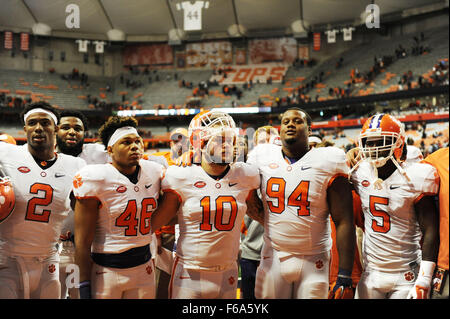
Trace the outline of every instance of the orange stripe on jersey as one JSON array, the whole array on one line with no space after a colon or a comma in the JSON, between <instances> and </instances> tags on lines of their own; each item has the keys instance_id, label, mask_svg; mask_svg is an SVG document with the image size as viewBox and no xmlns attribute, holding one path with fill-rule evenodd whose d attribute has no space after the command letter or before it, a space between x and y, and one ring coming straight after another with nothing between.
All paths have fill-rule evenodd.
<instances>
[{"instance_id":1,"label":"orange stripe on jersey","mask_svg":"<svg viewBox=\"0 0 450 319\"><path fill-rule=\"evenodd\" d=\"M182 199L181 195L177 192L175 190L169 189L164 189L162 190L165 194L165 192L171 193L170 192L175 194L176 195L177 195L180 205L183 202Z\"/></svg>"},{"instance_id":2,"label":"orange stripe on jersey","mask_svg":"<svg viewBox=\"0 0 450 319\"><path fill-rule=\"evenodd\" d=\"M438 194L435 193L424 193L420 194L414 201L414 204L418 203L423 197L428 196L434 196Z\"/></svg>"},{"instance_id":3,"label":"orange stripe on jersey","mask_svg":"<svg viewBox=\"0 0 450 319\"><path fill-rule=\"evenodd\" d=\"M333 176L331 178L328 183L327 188L329 188L336 178L341 177L349 178L348 177L348 175L347 174L339 173L337 174L336 174Z\"/></svg>"},{"instance_id":4,"label":"orange stripe on jersey","mask_svg":"<svg viewBox=\"0 0 450 319\"><path fill-rule=\"evenodd\" d=\"M170 280L168 292L168 298L171 299L172 299L173 283L175 275L175 271L178 263L179 262L179 258L177 255L176 257L173 264L172 269L171 279Z\"/></svg>"}]
</instances>

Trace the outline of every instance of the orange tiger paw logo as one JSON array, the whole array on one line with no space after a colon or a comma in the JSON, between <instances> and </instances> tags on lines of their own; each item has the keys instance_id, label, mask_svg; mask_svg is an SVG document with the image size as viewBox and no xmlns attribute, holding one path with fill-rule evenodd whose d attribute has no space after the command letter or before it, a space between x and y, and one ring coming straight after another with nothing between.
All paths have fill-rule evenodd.
<instances>
[{"instance_id":1,"label":"orange tiger paw logo","mask_svg":"<svg viewBox=\"0 0 450 319\"><path fill-rule=\"evenodd\" d=\"M317 269L322 269L324 265L322 260L317 260L315 264Z\"/></svg>"},{"instance_id":2,"label":"orange tiger paw logo","mask_svg":"<svg viewBox=\"0 0 450 319\"><path fill-rule=\"evenodd\" d=\"M49 265L48 270L50 273L54 273L56 269L56 266L54 264L50 264L52 265Z\"/></svg>"},{"instance_id":3,"label":"orange tiger paw logo","mask_svg":"<svg viewBox=\"0 0 450 319\"><path fill-rule=\"evenodd\" d=\"M408 272L404 274L405 279L408 281L413 281L415 278L415 276L413 272Z\"/></svg>"},{"instance_id":4,"label":"orange tiger paw logo","mask_svg":"<svg viewBox=\"0 0 450 319\"><path fill-rule=\"evenodd\" d=\"M74 188L78 188L82 186L83 183L81 175L77 174L74 178L73 180L73 184Z\"/></svg>"}]
</instances>

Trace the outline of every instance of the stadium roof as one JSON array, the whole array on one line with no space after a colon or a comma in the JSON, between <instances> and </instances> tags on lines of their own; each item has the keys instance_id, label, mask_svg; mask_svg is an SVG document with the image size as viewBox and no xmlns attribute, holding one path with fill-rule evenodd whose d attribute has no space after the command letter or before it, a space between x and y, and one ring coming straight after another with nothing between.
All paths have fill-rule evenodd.
<instances>
[{"instance_id":1,"label":"stadium roof","mask_svg":"<svg viewBox=\"0 0 450 319\"><path fill-rule=\"evenodd\" d=\"M1 0L0 21L0 30L9 30L15 32L32 32L54 36L92 39L113 40L114 33L109 38L107 34L110 29L120 30L124 41L169 41L169 32L180 35L172 30L183 30L183 10L177 10L177 4L186 0ZM307 31L322 30L326 27L356 25L361 24L361 17L367 5L374 3L380 7L381 23L387 19L399 19L403 17L434 11L448 6L448 0L367 0L363 1L355 0L209 0L209 8L203 9L202 24L202 31L185 33L182 39L196 41L206 39L225 38L234 36L238 38L244 34L250 37L291 35L300 25L305 27ZM66 19L70 12L66 13L66 7L71 4L76 4L80 10L80 29L69 29L66 25Z\"/></svg>"}]
</instances>

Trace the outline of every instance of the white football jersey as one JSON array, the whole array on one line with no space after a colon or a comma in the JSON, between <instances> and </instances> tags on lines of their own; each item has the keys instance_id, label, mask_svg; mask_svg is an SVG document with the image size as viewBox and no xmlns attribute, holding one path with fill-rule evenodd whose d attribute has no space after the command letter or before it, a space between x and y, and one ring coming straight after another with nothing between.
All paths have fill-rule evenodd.
<instances>
[{"instance_id":1,"label":"white football jersey","mask_svg":"<svg viewBox=\"0 0 450 319\"><path fill-rule=\"evenodd\" d=\"M70 200L69 196L72 188L72 181L76 172L86 165L85 160L64 154L57 154L57 161L47 169L43 169L37 164L25 145L19 146L4 143L0 143L0 157L7 174L11 177L13 184L16 200L14 211L0 226L0 240L4 242L3 248L6 254L28 256L49 256L56 251L56 244L59 238L63 220L67 217L70 209Z\"/></svg>"},{"instance_id":2,"label":"white football jersey","mask_svg":"<svg viewBox=\"0 0 450 319\"><path fill-rule=\"evenodd\" d=\"M313 255L331 250L331 231L329 217L329 209L327 201L327 190L336 176L347 176L348 170L346 163L345 153L340 149L333 147L313 148L295 163L289 164L283 156L280 146L269 144L259 144L249 154L248 163L254 163L259 169L261 177L261 192L265 215L265 227L264 236L265 242L277 250L286 254Z\"/></svg>"},{"instance_id":3,"label":"white football jersey","mask_svg":"<svg viewBox=\"0 0 450 319\"><path fill-rule=\"evenodd\" d=\"M90 198L96 198L101 202L94 239L92 245L92 253L120 253L130 249L150 244L151 240L150 229L150 218L152 213L157 207L162 176L164 168L159 164L145 160L139 160L140 169L138 181L135 185L111 164L88 165L76 173L73 183L73 191L77 199Z\"/></svg>"},{"instance_id":4,"label":"white football jersey","mask_svg":"<svg viewBox=\"0 0 450 319\"><path fill-rule=\"evenodd\" d=\"M427 164L415 163L402 165L411 182L407 181L405 177L397 170L389 177L383 181L381 190L376 189L373 184L376 179L373 168L368 162L362 162L351 177L354 187L361 199L365 226L365 234L363 244L363 255L365 267L386 272L394 272L410 270L410 263L420 262L421 256L420 246L421 232L415 214L414 203L424 195L433 195L438 192L439 184L439 178L433 166Z\"/></svg>"},{"instance_id":5,"label":"white football jersey","mask_svg":"<svg viewBox=\"0 0 450 319\"><path fill-rule=\"evenodd\" d=\"M194 165L187 167L169 166L162 182L162 191L173 191L178 194L181 204L178 213L178 218L180 233L177 245L177 255L183 262L186 268L201 269L210 269L216 267L226 267L236 262L239 249L240 230L244 216L247 210L246 201L251 190L259 188L260 184L260 178L256 167L241 162L232 164L226 175L221 180L215 180L206 173L201 166Z\"/></svg>"},{"instance_id":6,"label":"white football jersey","mask_svg":"<svg viewBox=\"0 0 450 319\"><path fill-rule=\"evenodd\" d=\"M423 155L420 149L419 148L412 145L407 145L407 155L406 162L411 163L416 162L420 162L422 159L423 161Z\"/></svg>"},{"instance_id":7,"label":"white football jersey","mask_svg":"<svg viewBox=\"0 0 450 319\"><path fill-rule=\"evenodd\" d=\"M93 164L103 164L111 161L110 157L107 152L104 145L103 144L93 143L84 143L86 144L83 144L82 152L77 156L85 160L88 165Z\"/></svg>"}]
</instances>

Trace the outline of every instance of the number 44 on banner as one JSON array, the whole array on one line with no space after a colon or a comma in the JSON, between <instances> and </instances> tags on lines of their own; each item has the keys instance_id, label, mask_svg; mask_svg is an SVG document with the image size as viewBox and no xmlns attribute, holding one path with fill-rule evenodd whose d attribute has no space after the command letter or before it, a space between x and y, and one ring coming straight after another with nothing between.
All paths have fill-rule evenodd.
<instances>
[{"instance_id":1,"label":"number 44 on banner","mask_svg":"<svg viewBox=\"0 0 450 319\"><path fill-rule=\"evenodd\" d=\"M192 4L191 1L185 1L176 4L177 10L184 10L184 30L189 31L202 30L202 21L201 17L203 8L208 9L209 7L209 1L196 1Z\"/></svg>"}]
</instances>

